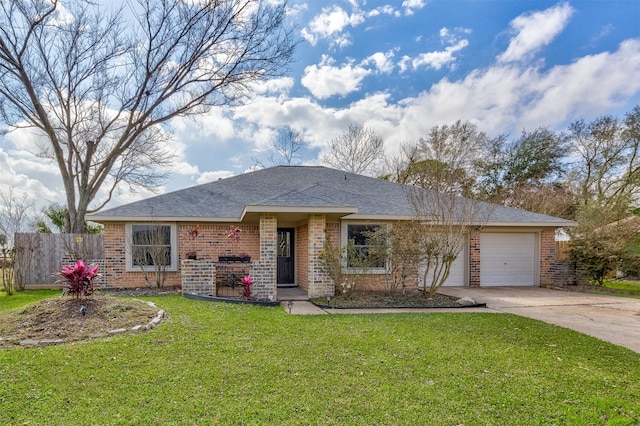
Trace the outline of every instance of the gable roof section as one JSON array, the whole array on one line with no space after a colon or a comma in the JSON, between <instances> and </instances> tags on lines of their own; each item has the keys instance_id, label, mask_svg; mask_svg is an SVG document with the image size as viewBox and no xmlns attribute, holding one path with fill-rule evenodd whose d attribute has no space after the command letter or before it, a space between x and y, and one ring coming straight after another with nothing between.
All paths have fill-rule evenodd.
<instances>
[{"instance_id":1,"label":"gable roof section","mask_svg":"<svg viewBox=\"0 0 640 426\"><path fill-rule=\"evenodd\" d=\"M392 182L318 166L276 166L176 191L110 209L91 215L90 219L98 222L117 221L198 221L239 222L247 212L301 212L338 213L342 218L359 219L407 219L412 217L412 211L407 199L406 186ZM573 222L553 217L500 206L491 205L493 210L489 224L520 225L571 226Z\"/></svg>"}]
</instances>

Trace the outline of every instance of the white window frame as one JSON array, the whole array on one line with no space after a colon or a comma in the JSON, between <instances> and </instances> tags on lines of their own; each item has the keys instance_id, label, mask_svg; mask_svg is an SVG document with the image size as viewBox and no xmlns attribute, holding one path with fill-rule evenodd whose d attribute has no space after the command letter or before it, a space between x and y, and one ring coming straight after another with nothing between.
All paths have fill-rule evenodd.
<instances>
[{"instance_id":1,"label":"white window frame","mask_svg":"<svg viewBox=\"0 0 640 426\"><path fill-rule=\"evenodd\" d=\"M178 271L178 250L177 227L177 223L167 222L137 222L135 223L128 223L125 227L125 243L126 247L125 254L125 270L129 272L139 272L144 271L142 267L134 265L131 253L132 241L132 230L133 226L170 226L170 265L166 266L165 271ZM148 265L147 270L153 269L154 265Z\"/></svg>"},{"instance_id":2,"label":"white window frame","mask_svg":"<svg viewBox=\"0 0 640 426\"><path fill-rule=\"evenodd\" d=\"M383 274L389 272L389 260L387 257L384 267L374 267L362 268L348 267L346 257L343 257L343 272L347 274ZM347 222L342 222L341 227L341 247L346 248L348 244L348 227L352 225L383 226L388 230L391 225L392 224L384 222L358 221L349 221Z\"/></svg>"}]
</instances>

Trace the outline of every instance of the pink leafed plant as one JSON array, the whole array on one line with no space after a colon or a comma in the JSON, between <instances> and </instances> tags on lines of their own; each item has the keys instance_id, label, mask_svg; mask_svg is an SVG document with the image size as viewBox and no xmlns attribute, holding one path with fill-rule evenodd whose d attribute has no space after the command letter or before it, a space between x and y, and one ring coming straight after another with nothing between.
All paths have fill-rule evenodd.
<instances>
[{"instance_id":1,"label":"pink leafed plant","mask_svg":"<svg viewBox=\"0 0 640 426\"><path fill-rule=\"evenodd\" d=\"M233 244L239 242L241 229L240 228L235 226L231 226L231 228L228 234L227 233L227 238L232 240Z\"/></svg>"},{"instance_id":2,"label":"pink leafed plant","mask_svg":"<svg viewBox=\"0 0 640 426\"><path fill-rule=\"evenodd\" d=\"M241 295L241 298L245 300L251 300L252 296L251 295L251 290L254 283L250 275L247 275L242 278L243 287Z\"/></svg>"},{"instance_id":3,"label":"pink leafed plant","mask_svg":"<svg viewBox=\"0 0 640 426\"><path fill-rule=\"evenodd\" d=\"M57 274L60 278L60 281L66 285L68 294L76 299L85 298L91 296L95 290L94 281L99 275L98 273L99 265L87 266L82 260L78 260L75 265L69 265L62 268Z\"/></svg>"}]
</instances>

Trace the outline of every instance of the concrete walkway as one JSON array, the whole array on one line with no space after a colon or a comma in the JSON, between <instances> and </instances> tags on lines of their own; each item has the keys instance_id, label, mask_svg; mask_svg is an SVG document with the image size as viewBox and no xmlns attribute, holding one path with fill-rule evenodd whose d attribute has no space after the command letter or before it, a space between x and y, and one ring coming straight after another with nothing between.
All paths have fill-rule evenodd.
<instances>
[{"instance_id":1,"label":"concrete walkway","mask_svg":"<svg viewBox=\"0 0 640 426\"><path fill-rule=\"evenodd\" d=\"M455 297L469 296L479 303L486 303L488 308L422 309L322 309L307 301L295 300L291 306L291 313L301 315L316 314L393 313L419 312L424 313L449 312L504 312L536 319L574 330L614 344L619 345L640 353L640 299L636 299L532 287L459 288L455 287L443 287L440 292ZM290 311L286 300L282 305L286 313Z\"/></svg>"},{"instance_id":2,"label":"concrete walkway","mask_svg":"<svg viewBox=\"0 0 640 426\"><path fill-rule=\"evenodd\" d=\"M543 321L580 332L614 344L619 345L640 353L640 299L557 290L534 287L454 288L445 288L439 292L456 297L470 296L478 303L486 303L487 307L495 311L509 313Z\"/></svg>"}]
</instances>

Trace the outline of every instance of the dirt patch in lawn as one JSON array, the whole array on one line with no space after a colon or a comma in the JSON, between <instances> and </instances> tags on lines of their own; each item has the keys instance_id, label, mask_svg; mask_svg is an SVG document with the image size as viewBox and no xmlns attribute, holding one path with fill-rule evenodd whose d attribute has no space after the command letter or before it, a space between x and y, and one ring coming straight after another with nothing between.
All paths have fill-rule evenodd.
<instances>
[{"instance_id":1,"label":"dirt patch in lawn","mask_svg":"<svg viewBox=\"0 0 640 426\"><path fill-rule=\"evenodd\" d=\"M312 299L312 302L320 306L335 308L447 308L477 306L476 304L469 303L462 304L458 302L458 298L441 294L436 294L433 298L429 298L422 293L416 291L403 294L399 292L392 293L382 292L372 292L358 291L348 296L340 295L330 298L328 302L326 298Z\"/></svg>"},{"instance_id":2,"label":"dirt patch in lawn","mask_svg":"<svg viewBox=\"0 0 640 426\"><path fill-rule=\"evenodd\" d=\"M12 347L18 345L27 346L66 343L114 334L140 326L135 330L142 330L152 322L158 316L159 310L155 305L135 299L124 299L101 295L85 300L78 300L67 297L57 297L40 301L20 309L8 312L0 313L0 347Z\"/></svg>"}]
</instances>

